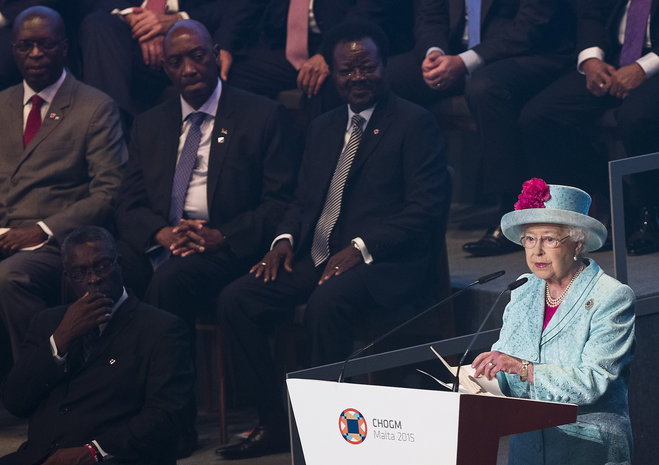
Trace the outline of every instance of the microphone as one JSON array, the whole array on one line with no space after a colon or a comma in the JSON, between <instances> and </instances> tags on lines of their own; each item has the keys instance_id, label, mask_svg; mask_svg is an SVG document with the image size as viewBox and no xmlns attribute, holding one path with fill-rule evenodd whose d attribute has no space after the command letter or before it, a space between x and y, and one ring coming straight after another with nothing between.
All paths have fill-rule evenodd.
<instances>
[{"instance_id":1,"label":"microphone","mask_svg":"<svg viewBox=\"0 0 659 465\"><path fill-rule=\"evenodd\" d=\"M352 353L344 360L337 382L342 382L345 369L349 361L375 345L376 344L404 327L424 315L465 292L471 287L478 284L483 284L500 277L505 274L505 270L502 270L483 276L477 279L455 293L450 295L427 308L420 313L407 320L376 339L364 347Z\"/></svg>"},{"instance_id":2,"label":"microphone","mask_svg":"<svg viewBox=\"0 0 659 465\"><path fill-rule=\"evenodd\" d=\"M458 392L459 386L459 376L460 368L469 352L473 346L478 336L480 335L485 324L488 320L503 294L516 289L525 284L529 279L525 277L517 280L508 285L506 289L499 293L479 327L475 333L460 360L457 367L455 378L453 385L453 392Z\"/></svg>"}]
</instances>

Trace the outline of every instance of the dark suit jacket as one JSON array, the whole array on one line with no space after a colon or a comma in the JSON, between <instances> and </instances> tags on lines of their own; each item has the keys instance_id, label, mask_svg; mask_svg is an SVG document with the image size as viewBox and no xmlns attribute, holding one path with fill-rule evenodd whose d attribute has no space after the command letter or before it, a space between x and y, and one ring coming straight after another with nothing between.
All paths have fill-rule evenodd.
<instances>
[{"instance_id":1,"label":"dark suit jacket","mask_svg":"<svg viewBox=\"0 0 659 465\"><path fill-rule=\"evenodd\" d=\"M590 47L601 47L605 52L607 61L617 55L619 51L618 30L628 0L583 0L579 6L579 11L577 51L581 51ZM659 53L659 0L652 0L650 16L650 34L652 45L652 52Z\"/></svg>"},{"instance_id":2,"label":"dark suit jacket","mask_svg":"<svg viewBox=\"0 0 659 465\"><path fill-rule=\"evenodd\" d=\"M343 195L341 213L330 239L330 252L335 253L349 245L356 236L363 239L374 260L367 268L367 278L369 289L377 302L388 307L416 297L419 292L433 290L425 285L430 278L431 244L439 220L445 217L450 201L450 185L446 167L443 142L433 115L421 108L388 92L377 105L367 126L347 179ZM347 104L316 118L309 127L306 146L295 199L278 229L278 234L289 233L293 234L297 255L309 254L315 226L322 210L331 178L344 142L344 135L348 120Z\"/></svg>"},{"instance_id":3,"label":"dark suit jacket","mask_svg":"<svg viewBox=\"0 0 659 465\"><path fill-rule=\"evenodd\" d=\"M293 145L296 138L286 126L286 116L282 107L268 99L223 84L211 140L211 149L209 159L207 193L210 227L219 229L226 237L229 248L238 259L252 262L261 257L269 245L274 228L292 194L298 161ZM181 106L178 96L139 116L134 122L130 148L130 158L121 191L117 219L120 237L127 242L137 251L144 251L150 244L155 233L167 225L181 126Z\"/></svg>"},{"instance_id":4,"label":"dark suit jacket","mask_svg":"<svg viewBox=\"0 0 659 465\"><path fill-rule=\"evenodd\" d=\"M487 63L514 56L550 53L570 53L574 44L575 13L571 0L483 0L481 10L481 42L473 48ZM415 24L416 49L419 56L423 57L429 47L436 46L441 48L448 54L456 54L464 51L462 40L465 23L465 0L417 0L417 10Z\"/></svg>"},{"instance_id":5,"label":"dark suit jacket","mask_svg":"<svg viewBox=\"0 0 659 465\"><path fill-rule=\"evenodd\" d=\"M23 148L23 85L19 84L0 93L0 166L0 227L17 227L42 220L52 230L59 244L74 228L87 224L102 224L107 220L111 210L111 202L120 186L120 167L128 157L121 129L117 107L107 95L78 81L69 72L55 97L39 130L27 147Z\"/></svg>"},{"instance_id":6,"label":"dark suit jacket","mask_svg":"<svg viewBox=\"0 0 659 465\"><path fill-rule=\"evenodd\" d=\"M30 0L0 0L0 12L9 22L11 24L17 15L26 8L37 5L41 5L53 7L56 3L55 0L48 1Z\"/></svg>"},{"instance_id":7,"label":"dark suit jacket","mask_svg":"<svg viewBox=\"0 0 659 465\"><path fill-rule=\"evenodd\" d=\"M64 364L57 364L52 355L49 339L61 321L66 310L64 306L40 312L34 319L27 334L21 357L10 373L3 391L3 401L10 412L20 417L30 417L28 439L6 463L27 465L38 463L59 448L79 446L96 439L103 449L121 462L135 462L153 464L174 464L178 415L185 403L193 394L193 372L186 327L175 317L130 297L117 309L86 363L81 360L81 339L73 342Z\"/></svg>"}]
</instances>

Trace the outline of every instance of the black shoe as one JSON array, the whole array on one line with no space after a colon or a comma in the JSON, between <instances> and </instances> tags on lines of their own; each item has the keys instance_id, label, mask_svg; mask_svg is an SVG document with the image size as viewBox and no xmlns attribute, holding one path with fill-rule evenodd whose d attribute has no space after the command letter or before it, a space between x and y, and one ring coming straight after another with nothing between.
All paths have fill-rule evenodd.
<instances>
[{"instance_id":1,"label":"black shoe","mask_svg":"<svg viewBox=\"0 0 659 465\"><path fill-rule=\"evenodd\" d=\"M270 428L259 424L246 439L237 444L225 447L217 448L216 453L228 460L237 460L263 456L276 453L285 452L290 450L290 445L288 435L288 428L285 426L281 428Z\"/></svg>"},{"instance_id":2,"label":"black shoe","mask_svg":"<svg viewBox=\"0 0 659 465\"><path fill-rule=\"evenodd\" d=\"M465 243L463 246L463 250L475 256L483 257L486 256L493 256L510 253L515 251L519 251L521 247L510 241L504 236L499 225L496 226L489 229L480 241Z\"/></svg>"},{"instance_id":3,"label":"black shoe","mask_svg":"<svg viewBox=\"0 0 659 465\"><path fill-rule=\"evenodd\" d=\"M659 215L657 207L644 207L641 209L640 228L630 235L627 241L627 250L629 255L635 256L653 253L659 251Z\"/></svg>"}]
</instances>

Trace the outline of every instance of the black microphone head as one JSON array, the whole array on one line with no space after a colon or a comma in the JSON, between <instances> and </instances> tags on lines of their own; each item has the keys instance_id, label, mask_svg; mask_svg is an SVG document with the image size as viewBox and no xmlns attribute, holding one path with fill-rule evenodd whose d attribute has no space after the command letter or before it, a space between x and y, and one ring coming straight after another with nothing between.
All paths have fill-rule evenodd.
<instances>
[{"instance_id":1,"label":"black microphone head","mask_svg":"<svg viewBox=\"0 0 659 465\"><path fill-rule=\"evenodd\" d=\"M525 284L528 280L528 278L524 277L519 279L508 285L507 289L508 291L512 291Z\"/></svg>"},{"instance_id":2,"label":"black microphone head","mask_svg":"<svg viewBox=\"0 0 659 465\"><path fill-rule=\"evenodd\" d=\"M496 272L483 276L479 278L474 282L477 284L483 284L495 279L496 279L502 276L506 273L504 270L501 270Z\"/></svg>"}]
</instances>

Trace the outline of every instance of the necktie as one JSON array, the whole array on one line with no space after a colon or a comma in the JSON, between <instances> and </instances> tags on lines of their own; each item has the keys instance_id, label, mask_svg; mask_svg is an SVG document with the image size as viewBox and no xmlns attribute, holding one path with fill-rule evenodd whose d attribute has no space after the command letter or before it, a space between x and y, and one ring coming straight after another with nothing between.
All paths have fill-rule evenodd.
<instances>
[{"instance_id":1,"label":"necktie","mask_svg":"<svg viewBox=\"0 0 659 465\"><path fill-rule=\"evenodd\" d=\"M481 13L481 0L467 0L466 6L467 10L468 32L468 48L470 49L479 44L480 42Z\"/></svg>"},{"instance_id":2,"label":"necktie","mask_svg":"<svg viewBox=\"0 0 659 465\"><path fill-rule=\"evenodd\" d=\"M343 192L346 180L362 137L362 125L365 120L361 115L353 115L351 123L351 134L348 142L341 154L338 161L332 177L326 198L324 207L315 228L311 251L311 255L315 266L317 266L325 261L330 256L329 243L329 238L340 214Z\"/></svg>"},{"instance_id":3,"label":"necktie","mask_svg":"<svg viewBox=\"0 0 659 465\"><path fill-rule=\"evenodd\" d=\"M201 140L201 130L200 128L205 116L203 112L195 112L190 114L187 118L190 122L189 130L178 162L176 168L173 180L169 218L169 224L173 226L177 224L182 217L187 192L194 166L196 161L198 148Z\"/></svg>"},{"instance_id":4,"label":"necktie","mask_svg":"<svg viewBox=\"0 0 659 465\"><path fill-rule=\"evenodd\" d=\"M652 0L632 0L628 11L626 25L624 40L621 50L619 64L621 67L631 64L641 57Z\"/></svg>"},{"instance_id":5,"label":"necktie","mask_svg":"<svg viewBox=\"0 0 659 465\"><path fill-rule=\"evenodd\" d=\"M285 52L287 60L291 63L296 70L299 70L303 63L309 58L308 51L308 36L309 14L309 0L290 0L287 21L287 35Z\"/></svg>"},{"instance_id":6,"label":"necktie","mask_svg":"<svg viewBox=\"0 0 659 465\"><path fill-rule=\"evenodd\" d=\"M24 147L26 147L38 131L40 127L42 122L41 117L41 107L44 102L42 98L35 94L32 98L32 105L26 123L24 134Z\"/></svg>"},{"instance_id":7,"label":"necktie","mask_svg":"<svg viewBox=\"0 0 659 465\"><path fill-rule=\"evenodd\" d=\"M161 13L165 13L166 11L166 0L148 0L145 5L145 9L156 12Z\"/></svg>"},{"instance_id":8,"label":"necktie","mask_svg":"<svg viewBox=\"0 0 659 465\"><path fill-rule=\"evenodd\" d=\"M82 343L83 355L83 359L85 363L88 360L100 335L100 332L98 326L93 326L83 337Z\"/></svg>"}]
</instances>

